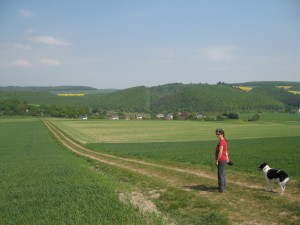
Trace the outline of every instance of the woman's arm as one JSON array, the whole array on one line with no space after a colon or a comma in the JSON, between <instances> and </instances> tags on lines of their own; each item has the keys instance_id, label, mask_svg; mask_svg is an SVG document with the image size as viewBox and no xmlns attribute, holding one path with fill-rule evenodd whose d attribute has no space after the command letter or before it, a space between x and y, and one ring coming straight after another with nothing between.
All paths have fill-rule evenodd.
<instances>
[{"instance_id":1,"label":"woman's arm","mask_svg":"<svg viewBox=\"0 0 300 225\"><path fill-rule=\"evenodd\" d=\"M223 150L223 146L219 146L219 150L218 155L216 161L217 166L218 164L218 162L222 155Z\"/></svg>"}]
</instances>

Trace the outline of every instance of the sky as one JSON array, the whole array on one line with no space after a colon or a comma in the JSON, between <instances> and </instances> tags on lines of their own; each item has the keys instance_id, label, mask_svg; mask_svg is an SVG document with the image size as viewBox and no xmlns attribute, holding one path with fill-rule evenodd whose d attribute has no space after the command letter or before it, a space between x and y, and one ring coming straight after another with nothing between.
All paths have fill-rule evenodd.
<instances>
[{"instance_id":1,"label":"sky","mask_svg":"<svg viewBox=\"0 0 300 225\"><path fill-rule=\"evenodd\" d=\"M66 0L62 1L44 0L0 0L0 86L56 86L65 85L88 86L100 89L112 88L123 89L139 86L149 87L171 83L201 83L216 84L217 82L234 83L253 81L300 81L300 0L127 0Z\"/></svg>"}]
</instances>

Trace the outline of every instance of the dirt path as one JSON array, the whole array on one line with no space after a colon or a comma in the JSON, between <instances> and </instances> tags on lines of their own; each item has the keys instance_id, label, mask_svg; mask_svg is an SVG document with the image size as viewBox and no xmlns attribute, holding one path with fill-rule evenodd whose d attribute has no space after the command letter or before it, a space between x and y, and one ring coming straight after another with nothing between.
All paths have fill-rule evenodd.
<instances>
[{"instance_id":1,"label":"dirt path","mask_svg":"<svg viewBox=\"0 0 300 225\"><path fill-rule=\"evenodd\" d=\"M172 186L180 188L185 191L197 191L196 193L200 196L204 196L210 199L210 201L217 201L228 200L229 207L225 209L229 219L234 224L276 224L276 216L278 216L278 212L276 210L272 212L268 207L268 203L265 204L263 200L257 199L253 195L260 195L264 194L262 185L252 184L242 181L229 180L228 183L233 186L233 190L229 191L233 194L226 193L225 195L216 194L212 187L216 185L216 175L205 171L193 169L189 169L152 163L139 160L119 157L103 153L93 151L75 142L66 136L48 121L44 121L45 124L54 136L67 148L79 155L93 159L106 164L140 174L150 177L153 177ZM292 202L297 201L299 202L299 196L285 194L285 198ZM270 218L275 217L273 221L266 219L264 213L268 213ZM276 200L277 200L283 197L277 194L272 196ZM299 217L293 217L290 221L299 221ZM289 212L285 212L281 215L289 215ZM200 182L206 185L199 185ZM258 207L258 201L261 206Z\"/></svg>"}]
</instances>

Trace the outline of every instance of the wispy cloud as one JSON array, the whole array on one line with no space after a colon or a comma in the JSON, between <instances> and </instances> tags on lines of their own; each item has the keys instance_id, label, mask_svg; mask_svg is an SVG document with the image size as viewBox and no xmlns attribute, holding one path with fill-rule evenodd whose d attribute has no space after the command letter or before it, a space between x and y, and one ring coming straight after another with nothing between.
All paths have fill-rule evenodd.
<instances>
[{"instance_id":1,"label":"wispy cloud","mask_svg":"<svg viewBox=\"0 0 300 225\"><path fill-rule=\"evenodd\" d=\"M19 59L15 61L11 64L14 66L19 67L32 67L33 65L26 59Z\"/></svg>"},{"instance_id":2,"label":"wispy cloud","mask_svg":"<svg viewBox=\"0 0 300 225\"><path fill-rule=\"evenodd\" d=\"M21 9L20 12L21 17L24 18L33 18L34 16L32 12L28 10L24 9Z\"/></svg>"},{"instance_id":3,"label":"wispy cloud","mask_svg":"<svg viewBox=\"0 0 300 225\"><path fill-rule=\"evenodd\" d=\"M234 52L234 48L224 46L226 47L211 47L205 48L202 50L206 57L208 59L215 62L226 61L231 61L235 58L233 52Z\"/></svg>"},{"instance_id":4,"label":"wispy cloud","mask_svg":"<svg viewBox=\"0 0 300 225\"><path fill-rule=\"evenodd\" d=\"M29 45L21 44L16 44L13 46L17 49L26 50L30 50L33 48Z\"/></svg>"},{"instance_id":5,"label":"wispy cloud","mask_svg":"<svg viewBox=\"0 0 300 225\"><path fill-rule=\"evenodd\" d=\"M71 45L71 43L67 41L48 36L36 36L31 38L33 41L45 44L51 45L62 46L66 46Z\"/></svg>"},{"instance_id":6,"label":"wispy cloud","mask_svg":"<svg viewBox=\"0 0 300 225\"><path fill-rule=\"evenodd\" d=\"M48 59L50 58L46 59L48 58L42 58L44 59L40 59L40 63L45 65L56 66L60 65L61 64L60 61L53 59Z\"/></svg>"}]
</instances>

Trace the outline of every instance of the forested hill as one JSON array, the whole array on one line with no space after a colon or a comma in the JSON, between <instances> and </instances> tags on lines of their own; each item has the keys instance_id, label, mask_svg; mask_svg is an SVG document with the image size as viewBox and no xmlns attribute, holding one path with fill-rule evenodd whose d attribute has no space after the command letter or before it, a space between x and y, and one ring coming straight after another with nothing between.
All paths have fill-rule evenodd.
<instances>
[{"instance_id":1,"label":"forested hill","mask_svg":"<svg viewBox=\"0 0 300 225\"><path fill-rule=\"evenodd\" d=\"M164 111L177 111L175 110L194 112L210 112L233 111L253 111L257 110L272 111L280 111L285 110L285 105L281 102L267 95L261 95L256 93L243 91L243 90L226 85L191 84L188 85L177 84L173 85L168 85L151 88L151 111L157 112Z\"/></svg>"},{"instance_id":2,"label":"forested hill","mask_svg":"<svg viewBox=\"0 0 300 225\"><path fill-rule=\"evenodd\" d=\"M219 84L215 85L203 84L182 84L178 83L149 87L142 86L130 88L122 90L115 90L98 92L92 88L85 89L83 86L78 89L72 87L58 89L54 87L46 89L30 89L22 88L19 90L5 90L5 88L0 88L0 101L4 99L14 99L34 105L80 106L89 107L96 111L99 110L108 110L122 112L144 112L151 113L186 112L227 112L258 111L281 111L297 109L300 105L300 95L290 91L294 88L300 86L300 83L293 82L287 83L269 83L266 85L260 85L254 81L250 83L236 84ZM251 88L246 90L243 87ZM66 93L61 95L58 93ZM73 95L71 93L78 93Z\"/></svg>"}]
</instances>

